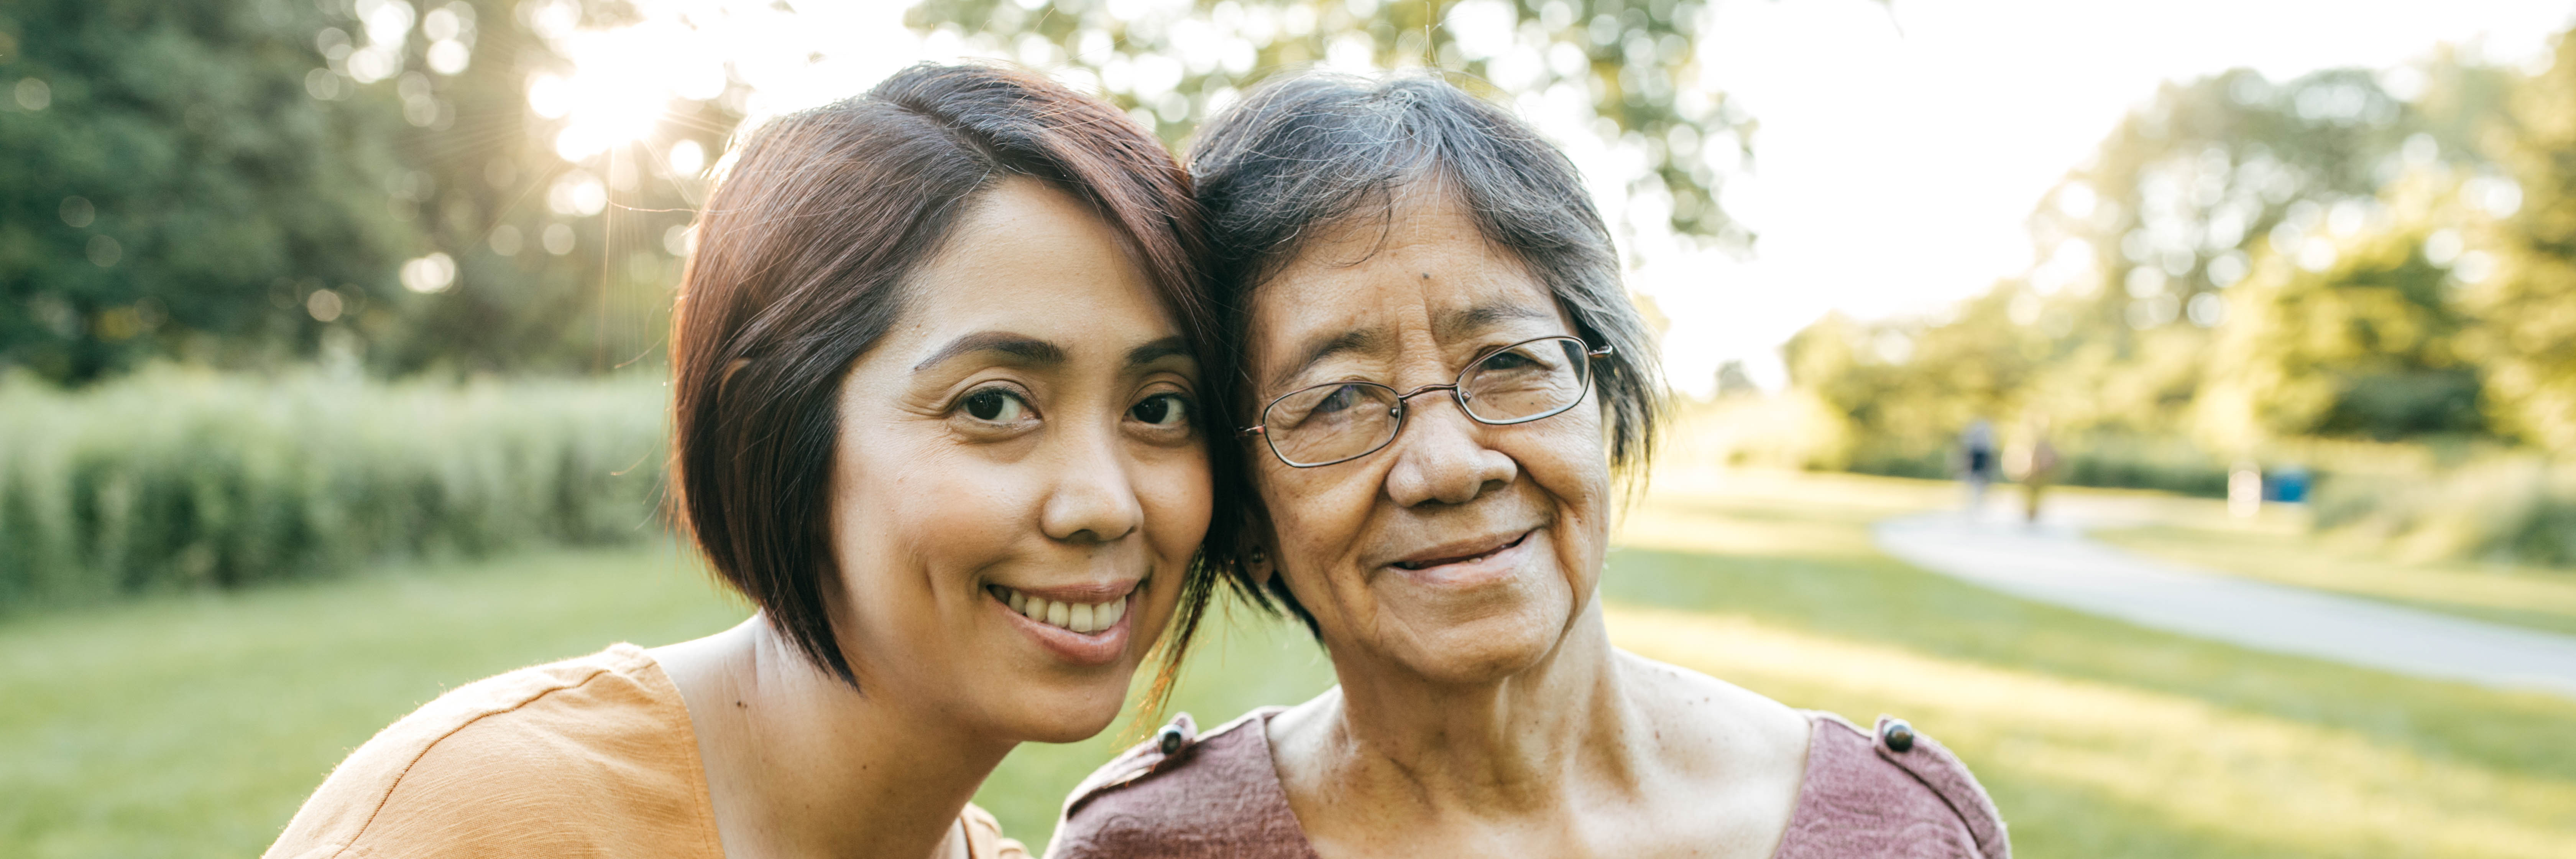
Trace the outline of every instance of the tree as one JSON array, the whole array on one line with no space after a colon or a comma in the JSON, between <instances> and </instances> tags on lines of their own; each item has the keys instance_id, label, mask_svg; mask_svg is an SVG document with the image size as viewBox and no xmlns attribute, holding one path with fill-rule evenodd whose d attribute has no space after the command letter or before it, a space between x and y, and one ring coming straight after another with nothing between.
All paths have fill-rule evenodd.
<instances>
[{"instance_id":1,"label":"tree","mask_svg":"<svg viewBox=\"0 0 2576 859\"><path fill-rule=\"evenodd\" d=\"M2451 295L2455 288L2450 269L2434 261L2442 244L2433 225L2411 217L2408 222L2339 242L2330 267L2311 271L2297 255L2269 255L2233 298L2228 321L2211 360L2203 408L2231 419L2214 428L2222 436L2237 422L2250 431L2240 441L2315 436L2389 441L2437 436L2475 436L2487 430L2479 399L2481 375L2460 347L2460 336L2472 322Z\"/></svg>"},{"instance_id":2,"label":"tree","mask_svg":"<svg viewBox=\"0 0 2576 859\"><path fill-rule=\"evenodd\" d=\"M382 41L397 70L384 76L410 125L396 146L408 168L393 205L415 232L420 253L441 253L455 276L444 285L411 280L405 318L377 332L374 358L386 372L403 372L441 365L463 370L607 370L649 357L661 342L696 196L704 190L701 169L715 158L741 113L726 96L739 90L720 76L690 98L643 91L614 138L584 124L582 94L565 85L575 70L560 45L582 33L635 24L635 11L621 2L479 0L428 6L417 26ZM399 0L353 4L346 25L372 36L371 10L405 8Z\"/></svg>"},{"instance_id":3,"label":"tree","mask_svg":"<svg viewBox=\"0 0 2576 859\"><path fill-rule=\"evenodd\" d=\"M2511 219L2482 231L2500 258L2494 272L2472 288L2469 298L2481 323L2473 346L2488 369L2487 384L2497 420L2522 438L2559 453L2576 453L2576 40L2560 38L2552 66L2515 91L2504 121L2492 129L2500 158L2518 180L2510 193L2497 186L2493 209L2516 201Z\"/></svg>"},{"instance_id":4,"label":"tree","mask_svg":"<svg viewBox=\"0 0 2576 859\"><path fill-rule=\"evenodd\" d=\"M659 340L677 270L673 230L685 224L699 178L673 161L709 161L737 117L715 94L667 103L639 139L566 146L566 106L531 104L528 93L568 65L556 43L580 28L618 26L633 15L623 4L552 1L228 0L187 4L29 0L0 15L0 191L0 362L59 380L82 382L158 355L238 366L335 354L382 371L612 368L646 354Z\"/></svg>"},{"instance_id":5,"label":"tree","mask_svg":"<svg viewBox=\"0 0 2576 859\"><path fill-rule=\"evenodd\" d=\"M1752 118L1699 84L1692 40L1704 6L1697 0L1214 0L925 0L909 18L920 29L1093 83L1174 142L1268 74L1318 63L1436 68L1465 75L1458 80L1534 110L1571 101L1591 109L1598 131L1641 160L1646 167L1628 189L1643 215L1665 219L1672 230L1741 246L1751 235L1727 218L1714 197L1726 169L1748 153Z\"/></svg>"},{"instance_id":6,"label":"tree","mask_svg":"<svg viewBox=\"0 0 2576 859\"><path fill-rule=\"evenodd\" d=\"M2042 201L2030 223L2040 265L1940 319L1858 326L1846 320L1818 326L1868 330L1859 340L1901 339L1905 358L1857 372L1877 381L1861 385L1822 379L1811 369L1799 381L1846 410L1862 440L1922 436L1921 420L1963 424L1969 414L2045 413L2062 432L2168 436L2188 432L2228 456L2245 455L2269 439L2310 434L2381 439L2487 431L2479 410L2480 369L2459 350L2471 323L2457 303L2461 200L2481 194L2495 168L2470 144L2509 83L2509 73L2437 58L2403 73L2329 70L2278 85L2244 69L2185 84L2169 84L2107 137L2096 155Z\"/></svg>"},{"instance_id":7,"label":"tree","mask_svg":"<svg viewBox=\"0 0 2576 859\"><path fill-rule=\"evenodd\" d=\"M324 101L308 89L317 16L310 6L286 1L172 4L135 0L24 0L0 14L0 86L8 87L0 120L0 364L18 364L57 379L86 380L154 354L205 354L312 347L324 328L315 316L361 312L384 292L410 237L386 204L385 178L400 173L392 138L401 116L382 100Z\"/></svg>"}]
</instances>

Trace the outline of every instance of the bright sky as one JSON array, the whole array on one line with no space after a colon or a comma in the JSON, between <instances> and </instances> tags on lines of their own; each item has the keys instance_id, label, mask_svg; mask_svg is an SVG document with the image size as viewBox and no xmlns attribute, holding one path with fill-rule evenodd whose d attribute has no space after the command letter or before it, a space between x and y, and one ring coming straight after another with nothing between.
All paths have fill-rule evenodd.
<instances>
[{"instance_id":1,"label":"bright sky","mask_svg":"<svg viewBox=\"0 0 2576 859\"><path fill-rule=\"evenodd\" d=\"M1726 92L1758 118L1755 172L1730 179L1721 200L1760 237L1747 262L1641 235L1632 286L1654 298L1673 323L1665 344L1669 378L1683 392L1706 393L1721 362L1742 359L1766 387L1783 381L1776 347L1829 309L1870 318L1922 312L1976 293L2032 264L2024 221L2039 199L2163 81L2191 79L2247 65L2278 81L2330 66L2391 67L2421 58L2442 42L2471 46L2490 61L2531 64L2576 10L2576 0L1892 0L1713 0L1700 46L1705 87ZM795 12L738 0L637 0L647 24L613 37L565 32L583 73L553 93L577 120L562 145L569 157L630 134L614 90L639 89L651 96L640 113L649 118L662 95L721 87L725 59L755 91L754 118L849 96L912 61L960 56L954 37L919 38L901 25L901 1L801 3ZM1625 206L1618 184L1638 168L1638 153L1607 145L1584 130L1578 90L1525 95L1519 106L1576 158L1614 219ZM1189 0L1112 0L1136 10L1185 11ZM584 51L578 41L601 38L601 51Z\"/></svg>"},{"instance_id":2,"label":"bright sky","mask_svg":"<svg viewBox=\"0 0 2576 859\"><path fill-rule=\"evenodd\" d=\"M2067 2L2063 0L1897 0L1891 9L1863 0L1719 0L1700 46L1708 84L1740 99L1758 120L1756 173L1731 183L1722 201L1760 235L1752 261L1740 265L1711 256L1647 268L1635 280L1675 321L1666 346L1669 376L1682 391L1706 391L1720 361L1745 358L1767 386L1780 381L1775 347L1828 309L1873 318L1920 311L1988 289L1997 278L2022 273L2033 262L2024 220L2042 197L2163 80L2187 80L2246 65L2277 81L2332 66L2396 66L2425 55L2439 43L2478 44L2490 61L2528 62L2569 19L2576 3L2499 0L2152 0L2148 2Z\"/></svg>"}]
</instances>

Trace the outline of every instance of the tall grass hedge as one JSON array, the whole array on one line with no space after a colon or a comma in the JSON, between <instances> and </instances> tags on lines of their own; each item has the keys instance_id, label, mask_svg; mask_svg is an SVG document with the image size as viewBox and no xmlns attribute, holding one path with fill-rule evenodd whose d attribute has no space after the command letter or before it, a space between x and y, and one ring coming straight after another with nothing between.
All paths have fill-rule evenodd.
<instances>
[{"instance_id":1,"label":"tall grass hedge","mask_svg":"<svg viewBox=\"0 0 2576 859\"><path fill-rule=\"evenodd\" d=\"M633 539L659 531L664 392L659 378L387 383L312 373L267 379L160 366L93 388L67 392L25 379L0 380L0 610L103 601L148 592L227 587L338 574L390 557L481 554L534 543L594 544Z\"/></svg>"},{"instance_id":2,"label":"tall grass hedge","mask_svg":"<svg viewBox=\"0 0 2576 859\"><path fill-rule=\"evenodd\" d=\"M2418 558L2458 558L2521 564L2576 567L2576 464L2527 455L2497 457L2428 475L2343 475L2321 483L2316 499L2314 523L2318 529L2355 534L2383 541L2404 556Z\"/></svg>"}]
</instances>

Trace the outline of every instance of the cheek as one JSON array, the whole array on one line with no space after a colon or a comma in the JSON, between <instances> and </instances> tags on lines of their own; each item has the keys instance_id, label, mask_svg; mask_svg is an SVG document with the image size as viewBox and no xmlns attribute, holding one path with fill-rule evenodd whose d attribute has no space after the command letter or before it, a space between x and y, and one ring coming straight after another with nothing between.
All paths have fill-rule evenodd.
<instances>
[{"instance_id":1,"label":"cheek","mask_svg":"<svg viewBox=\"0 0 2576 859\"><path fill-rule=\"evenodd\" d=\"M1586 425L1561 426L1562 432L1535 434L1511 453L1553 508L1555 541L1568 576L1583 585L1596 578L1607 537L1614 489L1597 417L1581 411L1567 413L1566 418L1581 414Z\"/></svg>"},{"instance_id":2,"label":"cheek","mask_svg":"<svg viewBox=\"0 0 2576 859\"><path fill-rule=\"evenodd\" d=\"M1350 567L1350 559L1360 549L1360 536L1379 501L1375 493L1384 477L1382 473L1358 474L1366 460L1329 467L1355 472L1351 474L1303 470L1266 474L1257 484L1263 508L1268 511L1280 555L1275 570L1287 579L1310 611L1325 612L1333 610L1318 589L1336 587L1335 581L1301 581L1306 577L1327 576Z\"/></svg>"},{"instance_id":3,"label":"cheek","mask_svg":"<svg viewBox=\"0 0 2576 859\"><path fill-rule=\"evenodd\" d=\"M1133 479L1144 518L1146 539L1158 560L1166 564L1186 563L1198 549L1207 532L1213 508L1212 474L1205 451L1195 447L1143 459L1136 464Z\"/></svg>"},{"instance_id":4,"label":"cheek","mask_svg":"<svg viewBox=\"0 0 2576 859\"><path fill-rule=\"evenodd\" d=\"M881 442L871 448L845 444L836 477L834 508L836 559L848 573L848 585L864 603L927 590L931 583L921 573L980 567L986 561L1006 556L1021 532L1028 531L1026 490L1010 471L936 445L907 445Z\"/></svg>"},{"instance_id":5,"label":"cheek","mask_svg":"<svg viewBox=\"0 0 2576 859\"><path fill-rule=\"evenodd\" d=\"M1302 556L1302 549L1309 541L1315 529L1310 521L1318 511L1295 490L1294 480L1282 480L1278 475L1262 475L1255 480L1255 491L1262 509L1266 514L1279 553L1286 557L1277 558L1280 566L1289 566L1292 558Z\"/></svg>"}]
</instances>

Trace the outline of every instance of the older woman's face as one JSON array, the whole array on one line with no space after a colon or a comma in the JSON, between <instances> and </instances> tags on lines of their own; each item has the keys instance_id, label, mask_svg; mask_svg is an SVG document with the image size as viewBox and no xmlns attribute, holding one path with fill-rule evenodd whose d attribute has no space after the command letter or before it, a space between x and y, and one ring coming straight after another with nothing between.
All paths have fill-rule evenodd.
<instances>
[{"instance_id":1,"label":"older woman's face","mask_svg":"<svg viewBox=\"0 0 2576 859\"><path fill-rule=\"evenodd\" d=\"M1562 414L1525 424L1493 426L1473 422L1445 393L1413 398L1403 431L1390 446L1356 460L1315 468L1291 468L1254 444L1255 482L1272 524L1275 567L1318 624L1339 665L1351 656L1447 684L1487 681L1527 668L1553 648L1591 597L1606 540L1610 486L1597 393ZM1484 241L1471 221L1444 197L1419 193L1397 209L1390 230L1362 223L1313 244L1256 292L1248 360L1260 402L1307 386L1340 381L1375 381L1403 391L1454 381L1464 366L1505 344L1577 332L1545 287L1513 260Z\"/></svg>"},{"instance_id":2,"label":"older woman's face","mask_svg":"<svg viewBox=\"0 0 2576 859\"><path fill-rule=\"evenodd\" d=\"M905 317L849 373L841 386L840 437L833 472L832 539L842 585L831 595L835 627L866 692L915 702L985 732L1034 741L1065 742L1093 735L1116 716L1133 672L1173 613L1187 566L1207 528L1213 499L1204 435L1194 424L1198 368L1177 327L1108 225L1077 199L1035 181L1011 180L990 191L958 225L945 251L918 271Z\"/></svg>"}]
</instances>

